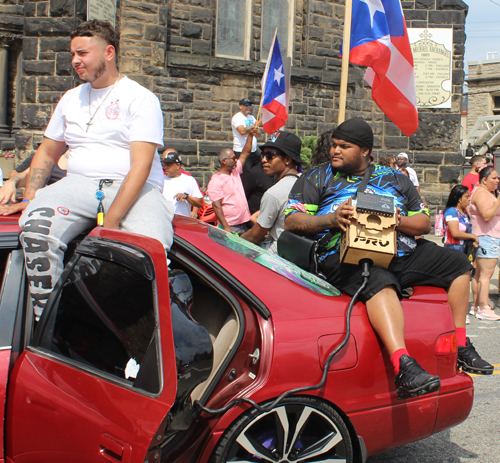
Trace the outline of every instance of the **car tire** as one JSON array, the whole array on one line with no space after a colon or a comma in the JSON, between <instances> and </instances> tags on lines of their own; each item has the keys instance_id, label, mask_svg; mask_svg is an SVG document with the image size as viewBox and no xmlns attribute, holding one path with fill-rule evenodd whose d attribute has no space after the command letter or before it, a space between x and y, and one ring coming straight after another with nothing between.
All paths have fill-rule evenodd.
<instances>
[{"instance_id":1,"label":"car tire","mask_svg":"<svg viewBox=\"0 0 500 463\"><path fill-rule=\"evenodd\" d=\"M329 405L315 398L298 396L285 399L269 412L260 413L255 409L250 410L232 424L223 435L211 458L211 463L251 462L305 462L318 463L338 460L353 463L353 447L349 432L341 416Z\"/></svg>"}]
</instances>

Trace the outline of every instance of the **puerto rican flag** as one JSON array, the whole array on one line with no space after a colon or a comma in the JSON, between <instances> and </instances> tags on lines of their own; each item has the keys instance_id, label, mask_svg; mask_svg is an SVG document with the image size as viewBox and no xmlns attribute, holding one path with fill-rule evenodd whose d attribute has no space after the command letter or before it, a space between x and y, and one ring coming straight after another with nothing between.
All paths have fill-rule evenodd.
<instances>
[{"instance_id":1,"label":"puerto rican flag","mask_svg":"<svg viewBox=\"0 0 500 463\"><path fill-rule=\"evenodd\" d=\"M368 67L364 78L372 88L372 97L381 110L391 119L406 136L412 135L418 129L418 115L416 103L416 94L414 74L413 57L400 0L353 0L353 5L350 52L350 62Z\"/></svg>"},{"instance_id":2,"label":"puerto rican flag","mask_svg":"<svg viewBox=\"0 0 500 463\"><path fill-rule=\"evenodd\" d=\"M286 85L287 80L285 76L279 42L276 34L273 48L270 51L263 77L261 83L263 93L262 110L262 114L263 128L266 133L270 134L282 128L285 124L288 118L288 109L286 99Z\"/></svg>"}]
</instances>

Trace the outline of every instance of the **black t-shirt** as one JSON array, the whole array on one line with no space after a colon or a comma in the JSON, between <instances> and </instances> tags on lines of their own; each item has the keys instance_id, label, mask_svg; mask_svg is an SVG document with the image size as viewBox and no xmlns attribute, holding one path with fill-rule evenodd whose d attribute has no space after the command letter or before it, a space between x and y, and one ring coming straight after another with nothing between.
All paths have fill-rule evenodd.
<instances>
[{"instance_id":1,"label":"black t-shirt","mask_svg":"<svg viewBox=\"0 0 500 463\"><path fill-rule=\"evenodd\" d=\"M260 202L263 195L274 183L273 178L265 174L260 163L251 168L248 172L244 172L241 174L241 178L247 199L250 212L252 214L259 210L260 210Z\"/></svg>"}]
</instances>

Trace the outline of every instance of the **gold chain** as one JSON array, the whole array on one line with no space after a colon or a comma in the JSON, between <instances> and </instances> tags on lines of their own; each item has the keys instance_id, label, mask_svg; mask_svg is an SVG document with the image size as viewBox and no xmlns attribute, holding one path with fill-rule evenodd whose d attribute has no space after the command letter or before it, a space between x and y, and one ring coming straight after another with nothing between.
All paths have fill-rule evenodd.
<instances>
[{"instance_id":1,"label":"gold chain","mask_svg":"<svg viewBox=\"0 0 500 463\"><path fill-rule=\"evenodd\" d=\"M89 116L90 118L88 123L86 123L87 127L86 132L88 132L91 124L93 126L92 122L101 106L103 105L106 100L121 77L121 74L119 74L118 78L112 86L108 93L106 95L102 102L99 105L95 111L93 115L91 115L91 90L92 86L90 84L89 89Z\"/></svg>"}]
</instances>

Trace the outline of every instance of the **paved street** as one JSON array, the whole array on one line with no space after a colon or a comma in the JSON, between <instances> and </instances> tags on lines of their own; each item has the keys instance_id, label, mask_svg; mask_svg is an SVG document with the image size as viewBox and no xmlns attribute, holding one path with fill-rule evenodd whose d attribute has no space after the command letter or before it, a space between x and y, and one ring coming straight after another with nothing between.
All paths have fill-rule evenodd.
<instances>
[{"instance_id":1,"label":"paved street","mask_svg":"<svg viewBox=\"0 0 500 463\"><path fill-rule=\"evenodd\" d=\"M471 324L467 327L467 332L478 351L482 356L495 365L495 371L493 376L480 376L474 377L475 389L475 399L473 408L468 419L460 425L418 442L410 444L368 458L367 463L438 463L447 462L451 463L460 462L495 463L499 462L500 446L499 434L500 426L500 416L497 412L500 408L500 353L499 348L500 322L480 321L471 316ZM490 288L490 300L497 308L499 303L498 286L498 272L496 269Z\"/></svg>"}]
</instances>

